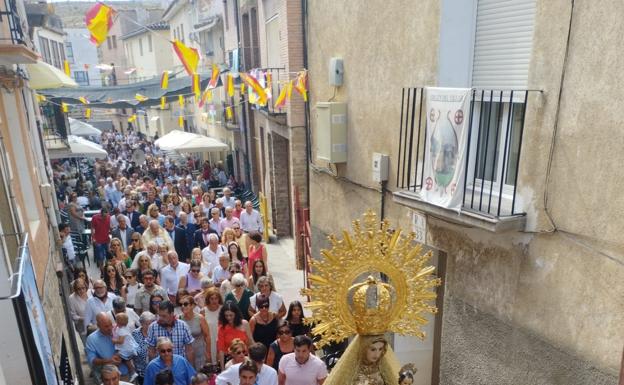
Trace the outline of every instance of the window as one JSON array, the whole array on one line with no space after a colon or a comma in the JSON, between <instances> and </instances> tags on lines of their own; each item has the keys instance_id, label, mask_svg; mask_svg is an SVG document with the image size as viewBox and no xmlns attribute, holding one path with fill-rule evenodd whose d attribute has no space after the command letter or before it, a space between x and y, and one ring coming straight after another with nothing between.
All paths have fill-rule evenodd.
<instances>
[{"instance_id":1,"label":"window","mask_svg":"<svg viewBox=\"0 0 624 385\"><path fill-rule=\"evenodd\" d=\"M266 30L266 61L268 67L280 67L280 38L279 21L279 17L276 13L276 15L270 19L266 21L265 32Z\"/></svg>"},{"instance_id":2,"label":"window","mask_svg":"<svg viewBox=\"0 0 624 385\"><path fill-rule=\"evenodd\" d=\"M62 64L60 60L60 56L59 52L58 45L56 42L52 41L51 43L52 53L52 65L60 69L62 68Z\"/></svg>"},{"instance_id":3,"label":"window","mask_svg":"<svg viewBox=\"0 0 624 385\"><path fill-rule=\"evenodd\" d=\"M44 62L49 63L47 64L52 64L52 60L51 55L49 41L48 39L43 37L39 37Z\"/></svg>"},{"instance_id":4,"label":"window","mask_svg":"<svg viewBox=\"0 0 624 385\"><path fill-rule=\"evenodd\" d=\"M64 44L59 42L58 45L58 49L60 54L61 60L61 65L64 65L65 60L66 60L65 50L64 48Z\"/></svg>"},{"instance_id":5,"label":"window","mask_svg":"<svg viewBox=\"0 0 624 385\"><path fill-rule=\"evenodd\" d=\"M150 35L149 33L147 37L148 43L148 48L149 52L153 52L152 37L151 33Z\"/></svg>"},{"instance_id":6,"label":"window","mask_svg":"<svg viewBox=\"0 0 624 385\"><path fill-rule=\"evenodd\" d=\"M116 35L113 35L112 38L112 44L114 49L118 48L117 47L117 44Z\"/></svg>"},{"instance_id":7,"label":"window","mask_svg":"<svg viewBox=\"0 0 624 385\"><path fill-rule=\"evenodd\" d=\"M111 36L107 36L107 47L110 51L112 49L111 38Z\"/></svg>"},{"instance_id":8,"label":"window","mask_svg":"<svg viewBox=\"0 0 624 385\"><path fill-rule=\"evenodd\" d=\"M143 56L143 45L142 38L139 38L139 50L140 56Z\"/></svg>"},{"instance_id":9,"label":"window","mask_svg":"<svg viewBox=\"0 0 624 385\"><path fill-rule=\"evenodd\" d=\"M88 72L86 71L74 71L74 80L80 85L84 86L88 86L89 84L89 79Z\"/></svg>"},{"instance_id":10,"label":"window","mask_svg":"<svg viewBox=\"0 0 624 385\"><path fill-rule=\"evenodd\" d=\"M185 42L185 38L183 24L181 24L180 27L180 39L182 42L183 43Z\"/></svg>"},{"instance_id":11,"label":"window","mask_svg":"<svg viewBox=\"0 0 624 385\"><path fill-rule=\"evenodd\" d=\"M73 47L71 42L66 42L65 47L67 58L68 61L73 64L75 62L73 52Z\"/></svg>"}]
</instances>

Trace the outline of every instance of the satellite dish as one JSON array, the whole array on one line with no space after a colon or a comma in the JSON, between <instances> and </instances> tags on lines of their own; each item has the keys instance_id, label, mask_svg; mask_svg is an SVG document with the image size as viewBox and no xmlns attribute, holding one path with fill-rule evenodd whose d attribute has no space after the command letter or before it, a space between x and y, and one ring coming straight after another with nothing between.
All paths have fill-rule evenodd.
<instances>
[{"instance_id":1,"label":"satellite dish","mask_svg":"<svg viewBox=\"0 0 624 385\"><path fill-rule=\"evenodd\" d=\"M132 160L136 163L134 164L140 165L144 163L146 158L145 155L144 151L140 149L137 149L133 151L132 156Z\"/></svg>"}]
</instances>

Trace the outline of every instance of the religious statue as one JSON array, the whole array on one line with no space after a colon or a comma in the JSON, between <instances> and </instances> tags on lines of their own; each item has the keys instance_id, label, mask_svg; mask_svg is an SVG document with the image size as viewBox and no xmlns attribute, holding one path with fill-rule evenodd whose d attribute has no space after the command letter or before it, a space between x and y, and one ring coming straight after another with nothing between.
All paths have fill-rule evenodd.
<instances>
[{"instance_id":1,"label":"religious statue","mask_svg":"<svg viewBox=\"0 0 624 385\"><path fill-rule=\"evenodd\" d=\"M332 250L321 250L323 258L313 263L314 274L310 275L311 287L301 291L312 298L306 306L312 309L312 316L305 321L314 325L313 332L319 339L320 346L355 336L327 379L324 385L396 385L413 383L414 367L404 372L384 335L388 331L425 338L421 326L427 323L424 313L436 314L437 309L433 304L437 294L431 290L441 284L441 280L433 276L435 267L426 265L432 253L421 254L421 245L414 243L414 233L402 237L401 229L390 231L389 221L378 222L373 211L365 212L363 223L354 220L352 235L345 231L341 240L331 235Z\"/></svg>"},{"instance_id":2,"label":"religious statue","mask_svg":"<svg viewBox=\"0 0 624 385\"><path fill-rule=\"evenodd\" d=\"M402 367L399 372L399 385L412 385L414 382L414 374L415 374L417 370L413 364L407 364Z\"/></svg>"}]
</instances>

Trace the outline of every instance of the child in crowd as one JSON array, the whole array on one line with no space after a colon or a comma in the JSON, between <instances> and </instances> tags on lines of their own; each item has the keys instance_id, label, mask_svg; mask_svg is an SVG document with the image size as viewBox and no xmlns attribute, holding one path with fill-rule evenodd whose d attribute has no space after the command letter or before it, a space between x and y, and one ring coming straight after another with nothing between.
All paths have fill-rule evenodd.
<instances>
[{"instance_id":1,"label":"child in crowd","mask_svg":"<svg viewBox=\"0 0 624 385\"><path fill-rule=\"evenodd\" d=\"M113 331L113 337L112 341L115 345L116 352L121 358L123 362L128 368L131 382L135 380L137 376L132 359L136 354L138 346L131 334L131 332L128 326L128 316L124 313L118 313L116 316L116 325Z\"/></svg>"}]
</instances>

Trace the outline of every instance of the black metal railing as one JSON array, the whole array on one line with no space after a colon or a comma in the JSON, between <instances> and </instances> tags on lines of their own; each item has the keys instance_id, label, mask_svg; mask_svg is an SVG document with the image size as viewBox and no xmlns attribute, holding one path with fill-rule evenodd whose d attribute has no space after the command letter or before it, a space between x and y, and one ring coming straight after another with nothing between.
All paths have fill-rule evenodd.
<instances>
[{"instance_id":1,"label":"black metal railing","mask_svg":"<svg viewBox=\"0 0 624 385\"><path fill-rule=\"evenodd\" d=\"M16 0L4 0L4 6L0 5L0 31L2 30L2 26L5 22L8 28L9 36L0 35L0 43L10 42L14 44L26 45L26 37L23 31L20 17L18 12Z\"/></svg>"},{"instance_id":2,"label":"black metal railing","mask_svg":"<svg viewBox=\"0 0 624 385\"><path fill-rule=\"evenodd\" d=\"M519 164L528 98L530 90L494 90L472 89L470 96L470 107L467 118L468 122L468 136L465 160L461 166L465 172L464 185L454 187L463 189L463 201L462 210L474 211L491 216L501 217L522 214L517 207L516 198ZM426 135L427 118L425 89L421 87L403 88L402 92L397 175L397 188L418 192L423 186L424 179L425 151L431 151L427 144L432 134Z\"/></svg>"},{"instance_id":3,"label":"black metal railing","mask_svg":"<svg viewBox=\"0 0 624 385\"><path fill-rule=\"evenodd\" d=\"M284 68L264 68L261 70L265 71L265 80L266 88L270 90L271 96L266 105L261 108L263 110L273 115L286 113L285 109L275 108L275 103L283 88L287 86L288 76Z\"/></svg>"}]
</instances>

